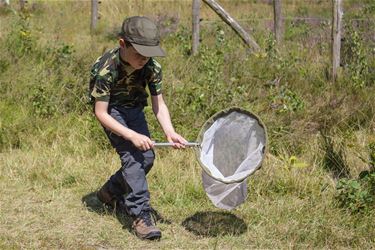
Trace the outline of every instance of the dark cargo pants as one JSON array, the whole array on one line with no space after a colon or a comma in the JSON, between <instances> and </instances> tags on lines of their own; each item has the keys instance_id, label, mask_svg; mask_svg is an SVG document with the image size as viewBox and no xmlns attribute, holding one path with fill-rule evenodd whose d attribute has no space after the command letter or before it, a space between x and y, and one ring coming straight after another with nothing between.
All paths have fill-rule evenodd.
<instances>
[{"instance_id":1,"label":"dark cargo pants","mask_svg":"<svg viewBox=\"0 0 375 250\"><path fill-rule=\"evenodd\" d=\"M120 157L121 163L121 167L108 181L109 187L109 191L125 204L127 211L133 216L139 215L142 210L149 210L150 208L149 202L150 198L146 176L152 167L154 161L155 155L153 150L141 151L134 146L131 142L105 129L105 131L112 145L116 150ZM115 107L109 107L108 112L111 116L123 125L139 133L150 137L150 135L144 113L142 107L131 108Z\"/></svg>"}]
</instances>

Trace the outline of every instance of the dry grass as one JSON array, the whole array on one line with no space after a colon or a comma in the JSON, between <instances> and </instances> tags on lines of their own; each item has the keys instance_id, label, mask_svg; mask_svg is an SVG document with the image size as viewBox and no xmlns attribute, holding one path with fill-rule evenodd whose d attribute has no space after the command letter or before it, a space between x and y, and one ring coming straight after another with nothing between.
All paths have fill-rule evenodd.
<instances>
[{"instance_id":1,"label":"dry grass","mask_svg":"<svg viewBox=\"0 0 375 250\"><path fill-rule=\"evenodd\" d=\"M332 200L335 188L331 179L316 166L308 166L302 169L285 167L283 162L269 155L261 169L249 179L249 196L246 202L233 212L224 212L214 208L205 195L200 182L200 169L191 150L179 151L164 150L158 154L157 163L151 173L149 180L153 206L162 214L167 223L158 223L163 232L163 240L151 243L138 240L129 230L129 219L104 210L93 193L118 166L117 157L113 151L101 152L92 155L88 149L71 148L71 154L65 154L67 141L57 141L50 147L38 146L28 151L14 150L0 154L0 195L1 199L0 206L0 246L33 249L69 248L89 249L160 248L164 249L177 248L187 249L210 248L329 248L372 248L374 232L370 215L364 216L353 216L334 207Z\"/></svg>"}]
</instances>

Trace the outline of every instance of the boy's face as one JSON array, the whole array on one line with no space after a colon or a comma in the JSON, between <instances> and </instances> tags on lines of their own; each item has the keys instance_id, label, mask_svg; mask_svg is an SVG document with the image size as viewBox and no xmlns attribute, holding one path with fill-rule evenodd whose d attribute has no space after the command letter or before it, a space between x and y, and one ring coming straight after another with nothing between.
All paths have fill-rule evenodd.
<instances>
[{"instance_id":1,"label":"boy's face","mask_svg":"<svg viewBox=\"0 0 375 250\"><path fill-rule=\"evenodd\" d=\"M125 42L123 39L120 39L120 46L123 52L122 54L121 52L122 59L129 63L134 69L140 69L148 62L149 58L150 57L146 57L138 53L133 46L126 47Z\"/></svg>"}]
</instances>

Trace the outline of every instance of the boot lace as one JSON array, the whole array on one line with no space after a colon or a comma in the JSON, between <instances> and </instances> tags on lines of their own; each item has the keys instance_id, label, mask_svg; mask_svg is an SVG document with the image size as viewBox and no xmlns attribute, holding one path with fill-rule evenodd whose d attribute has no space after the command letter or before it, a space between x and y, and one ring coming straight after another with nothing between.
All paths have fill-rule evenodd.
<instances>
[{"instance_id":1,"label":"boot lace","mask_svg":"<svg viewBox=\"0 0 375 250\"><path fill-rule=\"evenodd\" d=\"M154 214L147 210L141 212L139 217L143 220L146 226L152 226L156 224L155 221L156 221L155 216Z\"/></svg>"}]
</instances>

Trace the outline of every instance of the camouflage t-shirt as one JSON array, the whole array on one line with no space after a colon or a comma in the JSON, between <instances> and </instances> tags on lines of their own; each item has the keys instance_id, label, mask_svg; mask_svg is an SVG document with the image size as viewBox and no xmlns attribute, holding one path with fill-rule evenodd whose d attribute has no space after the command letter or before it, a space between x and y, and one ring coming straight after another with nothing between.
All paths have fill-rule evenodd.
<instances>
[{"instance_id":1,"label":"camouflage t-shirt","mask_svg":"<svg viewBox=\"0 0 375 250\"><path fill-rule=\"evenodd\" d=\"M143 68L136 70L127 63L120 59L120 52L119 48L115 48L98 58L92 67L90 81L90 95L91 101L97 100L109 102L110 105L117 106L133 107L140 106L147 106L147 99L148 95L145 88L148 86L151 95L157 95L161 93L162 79L162 75L161 66L155 59L151 58L149 60Z\"/></svg>"}]
</instances>

